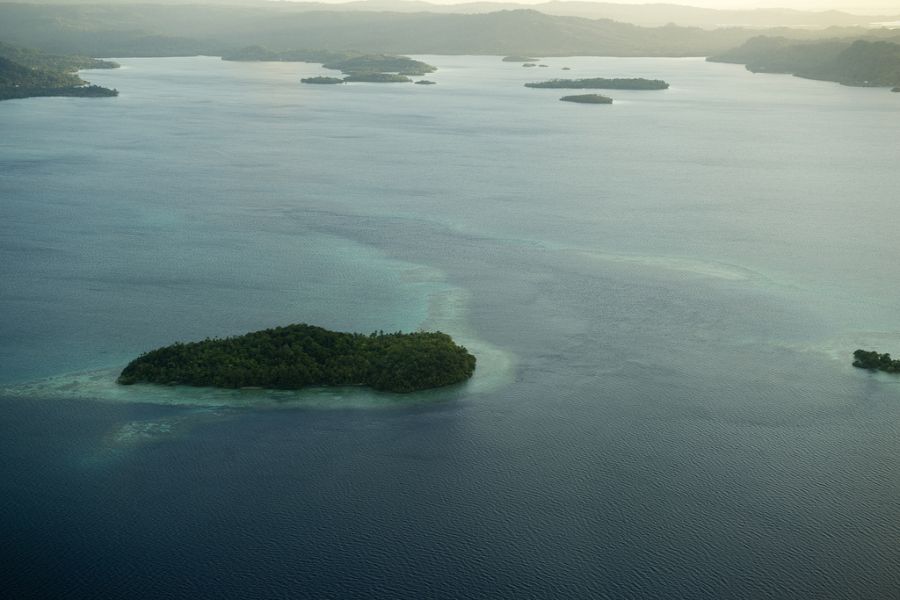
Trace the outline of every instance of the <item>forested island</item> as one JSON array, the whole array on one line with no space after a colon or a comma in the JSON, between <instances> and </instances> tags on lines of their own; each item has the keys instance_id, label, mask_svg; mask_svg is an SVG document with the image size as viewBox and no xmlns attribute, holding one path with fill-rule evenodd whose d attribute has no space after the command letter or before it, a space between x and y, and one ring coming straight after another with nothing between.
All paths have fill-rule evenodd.
<instances>
[{"instance_id":1,"label":"forested island","mask_svg":"<svg viewBox=\"0 0 900 600\"><path fill-rule=\"evenodd\" d=\"M404 75L392 73L356 73L344 77L343 81L348 82L363 82L386 83L409 82L413 80Z\"/></svg>"},{"instance_id":2,"label":"forested island","mask_svg":"<svg viewBox=\"0 0 900 600\"><path fill-rule=\"evenodd\" d=\"M844 39L804 41L779 37L758 36L735 49L709 57L708 61L744 64L749 71L756 73L788 73L803 78L830 81L852 86L879 87L900 87L900 38L890 41L875 41Z\"/></svg>"},{"instance_id":3,"label":"forested island","mask_svg":"<svg viewBox=\"0 0 900 600\"><path fill-rule=\"evenodd\" d=\"M437 71L436 67L423 62L404 56L397 56L381 54L376 55L366 54L323 63L323 68L338 70L346 74L351 75L382 73L395 73L401 75L420 76Z\"/></svg>"},{"instance_id":4,"label":"forested island","mask_svg":"<svg viewBox=\"0 0 900 600\"><path fill-rule=\"evenodd\" d=\"M344 83L344 79L332 77L322 76L315 76L317 77L302 78L300 83L311 84L339 84Z\"/></svg>"},{"instance_id":5,"label":"forested island","mask_svg":"<svg viewBox=\"0 0 900 600\"><path fill-rule=\"evenodd\" d=\"M900 360L896 360L892 359L889 353L880 354L876 351L867 351L860 349L853 352L854 357L853 366L858 368L882 371L890 373L900 373Z\"/></svg>"},{"instance_id":6,"label":"forested island","mask_svg":"<svg viewBox=\"0 0 900 600\"><path fill-rule=\"evenodd\" d=\"M593 104L612 104L614 99L598 94L583 94L581 95L573 95L561 97L560 100L567 102Z\"/></svg>"},{"instance_id":7,"label":"forested island","mask_svg":"<svg viewBox=\"0 0 900 600\"><path fill-rule=\"evenodd\" d=\"M547 89L607 89L630 90L661 90L669 88L668 82L660 80L652 80L640 78L588 78L584 79L555 79L543 82L526 83L524 87Z\"/></svg>"},{"instance_id":8,"label":"forested island","mask_svg":"<svg viewBox=\"0 0 900 600\"><path fill-rule=\"evenodd\" d=\"M15 47L0 43L0 100L36 97L61 96L88 97L106 97L119 95L115 90L89 84L74 73L79 69L90 68L114 68L119 66L115 63L86 57L56 55Z\"/></svg>"},{"instance_id":9,"label":"forested island","mask_svg":"<svg viewBox=\"0 0 900 600\"><path fill-rule=\"evenodd\" d=\"M416 83L414 84L421 85L434 85L437 83L436 82L428 80L419 80L414 82Z\"/></svg>"},{"instance_id":10,"label":"forested island","mask_svg":"<svg viewBox=\"0 0 900 600\"><path fill-rule=\"evenodd\" d=\"M264 61L321 63L324 68L341 71L346 77L341 78L321 76L301 79L302 84L335 84L347 82L367 82L384 83L411 82L410 76L420 76L437 71L436 67L408 57L383 54L364 54L352 52L342 52L299 50L277 52L258 46L249 46L237 51L223 54L221 60L234 61Z\"/></svg>"},{"instance_id":11,"label":"forested island","mask_svg":"<svg viewBox=\"0 0 900 600\"><path fill-rule=\"evenodd\" d=\"M145 353L127 365L116 382L123 385L143 383L229 388L255 387L277 389L298 389L310 386L368 386L378 390L404 393L450 385L467 380L474 372L476 360L465 348L456 344L449 335L440 332L388 333L365 334L336 332L305 324L294 324L222 339L207 339L201 342L177 343Z\"/></svg>"},{"instance_id":12,"label":"forested island","mask_svg":"<svg viewBox=\"0 0 900 600\"><path fill-rule=\"evenodd\" d=\"M381 54L368 54L353 52L338 52L323 50L302 50L274 51L257 45L245 47L239 50L223 53L222 60L233 61L305 62L322 64L324 68L338 70L347 75L382 73L393 73L412 76L421 76L438 70L432 65L404 56Z\"/></svg>"}]
</instances>

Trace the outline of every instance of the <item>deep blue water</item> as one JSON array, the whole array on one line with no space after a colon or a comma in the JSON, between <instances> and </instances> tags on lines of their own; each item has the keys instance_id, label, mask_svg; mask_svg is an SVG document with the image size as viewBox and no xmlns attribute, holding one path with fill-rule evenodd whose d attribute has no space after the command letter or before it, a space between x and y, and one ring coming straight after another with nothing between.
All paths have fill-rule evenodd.
<instances>
[{"instance_id":1,"label":"deep blue water","mask_svg":"<svg viewBox=\"0 0 900 600\"><path fill-rule=\"evenodd\" d=\"M891 598L900 588L900 380L852 369L848 354L860 346L900 353L896 205L900 99L884 90L849 88L692 60L568 58L537 72L490 57L425 57L439 68L436 86L387 85L301 86L298 77L321 72L317 65L226 63L213 58L125 59L121 70L88 73L90 81L119 88L118 99L35 99L0 103L0 585L18 597L401 598ZM301 321L347 330L446 328L481 353L476 380L454 390L397 399L356 390L271 399L251 409L256 397L193 390L110 392L109 371L154 345ZM653 76L673 83L665 92L615 92L612 107L558 103L559 91L525 89L522 82L555 76Z\"/></svg>"}]
</instances>

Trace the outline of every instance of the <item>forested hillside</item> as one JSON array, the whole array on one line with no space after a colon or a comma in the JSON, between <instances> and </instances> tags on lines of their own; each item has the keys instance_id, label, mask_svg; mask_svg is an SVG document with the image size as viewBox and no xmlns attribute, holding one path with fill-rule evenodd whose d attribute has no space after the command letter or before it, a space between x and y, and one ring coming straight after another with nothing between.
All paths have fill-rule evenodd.
<instances>
[{"instance_id":1,"label":"forested hillside","mask_svg":"<svg viewBox=\"0 0 900 600\"><path fill-rule=\"evenodd\" d=\"M839 82L846 85L863 86L883 86L887 87L900 85L900 34L894 41L876 41L836 39L813 42L801 42L784 38L756 37L739 48L708 58L712 61L745 64L747 69L753 72L788 73L807 78Z\"/></svg>"},{"instance_id":2,"label":"forested hillside","mask_svg":"<svg viewBox=\"0 0 900 600\"><path fill-rule=\"evenodd\" d=\"M115 90L89 85L75 73L76 70L86 68L113 68L118 66L114 63L80 56L65 56L49 54L0 43L0 100L41 96L70 96L89 97L112 96L116 95Z\"/></svg>"}]
</instances>

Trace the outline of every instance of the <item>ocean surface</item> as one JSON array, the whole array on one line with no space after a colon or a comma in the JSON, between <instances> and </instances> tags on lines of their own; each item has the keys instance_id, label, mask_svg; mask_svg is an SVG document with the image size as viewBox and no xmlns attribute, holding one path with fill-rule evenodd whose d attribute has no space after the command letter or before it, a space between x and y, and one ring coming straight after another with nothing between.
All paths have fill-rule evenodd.
<instances>
[{"instance_id":1,"label":"ocean surface","mask_svg":"<svg viewBox=\"0 0 900 600\"><path fill-rule=\"evenodd\" d=\"M437 85L386 84L300 85L300 77L328 73L312 63L228 63L215 58L123 59L119 70L86 72L87 80L120 90L118 99L45 98L0 102L0 586L10 598L686 598L896 598L900 593L900 378L852 369L850 353L860 347L900 354L900 167L900 97L882 89L851 88L690 59L553 58L533 70L492 57L427 56ZM402 396L348 389L273 392L115 386L115 372L140 352L168 343L230 335L296 321L349 331L442 329L465 343L480 359L475 378L460 387ZM522 83L556 77L659 77L672 83L667 91L610 91L611 107L558 102L563 90L526 89Z\"/></svg>"}]
</instances>

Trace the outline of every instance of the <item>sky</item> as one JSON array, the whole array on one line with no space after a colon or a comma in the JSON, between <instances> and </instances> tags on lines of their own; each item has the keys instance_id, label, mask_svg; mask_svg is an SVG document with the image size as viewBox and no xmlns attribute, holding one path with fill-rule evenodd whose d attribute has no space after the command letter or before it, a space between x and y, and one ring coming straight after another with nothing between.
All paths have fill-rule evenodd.
<instances>
[{"instance_id":1,"label":"sky","mask_svg":"<svg viewBox=\"0 0 900 600\"><path fill-rule=\"evenodd\" d=\"M778 7L802 10L813 10L817 11L832 10L840 10L857 14L900 14L900 0L748 0L605 0L613 3L624 4L645 4L659 2L720 9L745 9ZM455 4L477 0L425 0L437 4ZM541 3L547 0L512 0L521 4ZM329 2L342 2L348 0L317 0ZM489 0L502 2L504 0Z\"/></svg>"}]
</instances>

